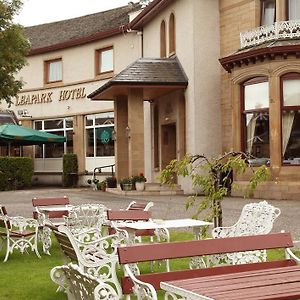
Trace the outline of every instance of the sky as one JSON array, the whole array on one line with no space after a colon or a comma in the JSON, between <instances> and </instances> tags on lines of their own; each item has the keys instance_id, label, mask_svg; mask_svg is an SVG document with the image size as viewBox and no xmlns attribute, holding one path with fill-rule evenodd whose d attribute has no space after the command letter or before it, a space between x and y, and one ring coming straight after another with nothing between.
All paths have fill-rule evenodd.
<instances>
[{"instance_id":1,"label":"sky","mask_svg":"<svg viewBox=\"0 0 300 300\"><path fill-rule=\"evenodd\" d=\"M23 6L18 16L14 17L14 21L24 26L30 26L52 22L77 17L102 11L108 10L113 8L122 6L127 5L130 0L23 0ZM137 2L137 0L133 0L132 2Z\"/></svg>"}]
</instances>

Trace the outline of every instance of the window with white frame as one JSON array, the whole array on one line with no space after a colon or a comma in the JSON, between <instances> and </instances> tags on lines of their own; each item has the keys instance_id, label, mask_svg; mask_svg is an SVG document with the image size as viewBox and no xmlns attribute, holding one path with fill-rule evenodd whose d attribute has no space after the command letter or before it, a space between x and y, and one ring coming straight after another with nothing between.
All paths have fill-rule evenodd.
<instances>
[{"instance_id":1,"label":"window with white frame","mask_svg":"<svg viewBox=\"0 0 300 300\"><path fill-rule=\"evenodd\" d=\"M243 151L247 152L257 158L265 158L266 162L270 158L269 129L269 86L268 79L264 77L257 77L247 81L243 85L242 96L242 134L243 132L242 147Z\"/></svg>"},{"instance_id":2,"label":"window with white frame","mask_svg":"<svg viewBox=\"0 0 300 300\"><path fill-rule=\"evenodd\" d=\"M45 61L44 65L45 69L45 83L51 83L58 82L62 81L62 60L61 58L53 60Z\"/></svg>"},{"instance_id":3,"label":"window with white frame","mask_svg":"<svg viewBox=\"0 0 300 300\"><path fill-rule=\"evenodd\" d=\"M96 75L102 74L105 73L113 72L114 66L113 51L113 47L110 47L106 48L100 49L96 51Z\"/></svg>"},{"instance_id":4,"label":"window with white frame","mask_svg":"<svg viewBox=\"0 0 300 300\"><path fill-rule=\"evenodd\" d=\"M282 101L282 115L281 119L282 127L282 150L283 164L291 164L300 165L300 73L289 73L281 77Z\"/></svg>"},{"instance_id":5,"label":"window with white frame","mask_svg":"<svg viewBox=\"0 0 300 300\"><path fill-rule=\"evenodd\" d=\"M275 0L262 0L261 3L261 24L262 26L271 25L275 22L275 11L276 5Z\"/></svg>"},{"instance_id":6,"label":"window with white frame","mask_svg":"<svg viewBox=\"0 0 300 300\"><path fill-rule=\"evenodd\" d=\"M101 157L114 156L114 112L107 112L105 113L101 113L93 115L86 115L86 157Z\"/></svg>"},{"instance_id":7,"label":"window with white frame","mask_svg":"<svg viewBox=\"0 0 300 300\"><path fill-rule=\"evenodd\" d=\"M38 130L46 131L46 132L66 137L66 143L57 143L41 145L35 147L35 158L60 158L66 153L73 153L73 120L72 116L67 118L54 119L34 121L34 128Z\"/></svg>"}]
</instances>

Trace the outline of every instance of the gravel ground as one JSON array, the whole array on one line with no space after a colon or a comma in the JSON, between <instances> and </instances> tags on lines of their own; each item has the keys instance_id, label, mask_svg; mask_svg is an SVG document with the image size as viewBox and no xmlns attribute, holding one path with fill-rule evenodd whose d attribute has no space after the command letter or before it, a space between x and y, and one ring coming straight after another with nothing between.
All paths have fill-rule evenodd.
<instances>
[{"instance_id":1,"label":"gravel ground","mask_svg":"<svg viewBox=\"0 0 300 300\"><path fill-rule=\"evenodd\" d=\"M186 212L185 203L187 196L126 196L117 195L106 192L94 191L89 188L63 189L51 187L52 188L34 188L26 190L10 191L0 192L0 204L5 205L10 215L15 215L32 216L32 206L31 199L34 197L43 197L68 196L70 200L71 204L92 203L101 203L109 208L114 209L125 208L133 199L142 202L154 201L154 205L151 209L153 218L171 219L175 219L187 217L191 217L193 213L191 209ZM282 230L291 232L294 240L300 240L300 197L299 201L279 200L268 200L269 203L281 209L281 214L274 223L273 232L278 232ZM229 197L224 200L222 205L223 209L223 225L228 226L233 225L238 219L240 215L242 207L247 203L260 201L260 199L248 199Z\"/></svg>"}]
</instances>

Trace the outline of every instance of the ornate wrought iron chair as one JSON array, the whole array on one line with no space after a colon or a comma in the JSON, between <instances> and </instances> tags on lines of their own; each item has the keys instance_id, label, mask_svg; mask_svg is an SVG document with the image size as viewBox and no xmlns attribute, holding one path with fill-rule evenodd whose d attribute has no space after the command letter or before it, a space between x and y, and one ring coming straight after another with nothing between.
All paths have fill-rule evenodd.
<instances>
[{"instance_id":1,"label":"ornate wrought iron chair","mask_svg":"<svg viewBox=\"0 0 300 300\"><path fill-rule=\"evenodd\" d=\"M262 201L257 203L252 203L246 204L243 208L239 219L233 226L227 227L217 227L212 230L212 237L214 238L237 237L235 236L253 235L268 234L272 230L274 222L281 212L280 209L271 205L266 201ZM223 263L236 264L240 264L245 262L266 261L266 250L260 251L254 251L242 253L233 253L220 256L210 256L209 259L214 258L212 263L216 264Z\"/></svg>"},{"instance_id":2,"label":"ornate wrought iron chair","mask_svg":"<svg viewBox=\"0 0 300 300\"><path fill-rule=\"evenodd\" d=\"M21 253L27 252L28 248L35 252L38 257L40 258L37 245L38 231L38 224L37 220L29 218L25 218L21 216L11 217L7 215L6 209L3 205L0 209L0 250L5 241L6 243L6 252L4 262L8 260L9 255L16 249L20 250Z\"/></svg>"}]
</instances>

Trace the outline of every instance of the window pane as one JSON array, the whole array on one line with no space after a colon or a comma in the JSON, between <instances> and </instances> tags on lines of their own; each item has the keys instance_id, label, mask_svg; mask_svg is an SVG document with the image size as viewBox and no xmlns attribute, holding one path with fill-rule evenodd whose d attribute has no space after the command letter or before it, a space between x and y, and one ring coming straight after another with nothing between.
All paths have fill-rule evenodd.
<instances>
[{"instance_id":1,"label":"window pane","mask_svg":"<svg viewBox=\"0 0 300 300\"><path fill-rule=\"evenodd\" d=\"M267 25L271 25L274 23L275 19L275 0L264 0L262 3L261 24L262 26Z\"/></svg>"},{"instance_id":2,"label":"window pane","mask_svg":"<svg viewBox=\"0 0 300 300\"><path fill-rule=\"evenodd\" d=\"M300 105L300 79L294 79L292 80L283 80L283 92L284 106L295 106Z\"/></svg>"},{"instance_id":3,"label":"window pane","mask_svg":"<svg viewBox=\"0 0 300 300\"><path fill-rule=\"evenodd\" d=\"M59 158L63 156L64 152L64 143L55 143L53 144L45 144L45 158ZM64 136L64 132L62 131L54 131L56 132L51 132L49 133L53 133L57 135Z\"/></svg>"},{"instance_id":4,"label":"window pane","mask_svg":"<svg viewBox=\"0 0 300 300\"><path fill-rule=\"evenodd\" d=\"M48 120L44 121L44 127L45 131L47 129L54 129L63 128L63 119L58 119L56 120Z\"/></svg>"},{"instance_id":5,"label":"window pane","mask_svg":"<svg viewBox=\"0 0 300 300\"><path fill-rule=\"evenodd\" d=\"M288 8L289 10L289 20L295 20L300 19L300 0L289 0Z\"/></svg>"},{"instance_id":6,"label":"window pane","mask_svg":"<svg viewBox=\"0 0 300 300\"><path fill-rule=\"evenodd\" d=\"M290 111L284 110L282 116L282 140L283 164L300 164L300 111Z\"/></svg>"},{"instance_id":7,"label":"window pane","mask_svg":"<svg viewBox=\"0 0 300 300\"><path fill-rule=\"evenodd\" d=\"M112 135L113 127L101 127L95 129L96 135L96 156L114 156L114 142L112 139Z\"/></svg>"},{"instance_id":8,"label":"window pane","mask_svg":"<svg viewBox=\"0 0 300 300\"><path fill-rule=\"evenodd\" d=\"M62 79L62 61L60 60L56 61L50 62L48 64L48 80L49 82L56 81L61 81Z\"/></svg>"},{"instance_id":9,"label":"window pane","mask_svg":"<svg viewBox=\"0 0 300 300\"><path fill-rule=\"evenodd\" d=\"M93 126L94 115L88 115L90 116L86 116L86 126Z\"/></svg>"},{"instance_id":10,"label":"window pane","mask_svg":"<svg viewBox=\"0 0 300 300\"><path fill-rule=\"evenodd\" d=\"M265 163L270 156L269 151L269 112L259 112L261 113L245 114L245 140L246 152L258 158L266 158L266 161L264 162L261 159L260 163Z\"/></svg>"},{"instance_id":11,"label":"window pane","mask_svg":"<svg viewBox=\"0 0 300 300\"><path fill-rule=\"evenodd\" d=\"M114 124L114 113L112 112L106 112L108 113L104 113L96 114L95 117L95 126L98 125Z\"/></svg>"},{"instance_id":12,"label":"window pane","mask_svg":"<svg viewBox=\"0 0 300 300\"><path fill-rule=\"evenodd\" d=\"M108 49L110 50L105 50L100 52L101 58L100 74L101 73L111 71L113 70L113 49Z\"/></svg>"},{"instance_id":13,"label":"window pane","mask_svg":"<svg viewBox=\"0 0 300 300\"><path fill-rule=\"evenodd\" d=\"M86 130L86 157L94 157L94 129L91 128Z\"/></svg>"},{"instance_id":14,"label":"window pane","mask_svg":"<svg viewBox=\"0 0 300 300\"><path fill-rule=\"evenodd\" d=\"M66 124L66 128L73 128L73 118L72 117L70 118L66 118L65 120Z\"/></svg>"},{"instance_id":15,"label":"window pane","mask_svg":"<svg viewBox=\"0 0 300 300\"><path fill-rule=\"evenodd\" d=\"M73 131L70 131L70 130L66 132L66 139L67 153L73 153Z\"/></svg>"},{"instance_id":16,"label":"window pane","mask_svg":"<svg viewBox=\"0 0 300 300\"><path fill-rule=\"evenodd\" d=\"M42 130L42 121L35 121L34 124L34 129L38 130Z\"/></svg>"},{"instance_id":17,"label":"window pane","mask_svg":"<svg viewBox=\"0 0 300 300\"><path fill-rule=\"evenodd\" d=\"M245 110L259 109L264 108L268 108L269 106L269 91L268 82L262 82L260 83L253 84L249 85L246 85L244 90L245 92Z\"/></svg>"},{"instance_id":18,"label":"window pane","mask_svg":"<svg viewBox=\"0 0 300 300\"><path fill-rule=\"evenodd\" d=\"M43 156L43 146L41 145L36 145L35 148L35 158L42 158Z\"/></svg>"}]
</instances>

